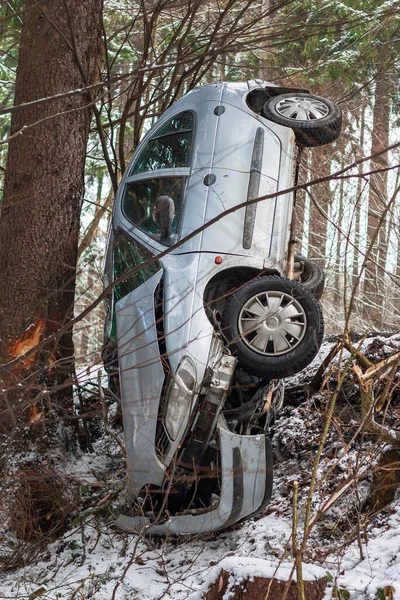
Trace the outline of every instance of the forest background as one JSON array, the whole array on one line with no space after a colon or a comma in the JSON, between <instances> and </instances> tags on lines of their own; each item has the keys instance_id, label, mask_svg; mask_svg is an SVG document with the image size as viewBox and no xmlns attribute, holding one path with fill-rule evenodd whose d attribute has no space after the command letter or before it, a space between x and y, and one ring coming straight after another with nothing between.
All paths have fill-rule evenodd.
<instances>
[{"instance_id":1,"label":"forest background","mask_svg":"<svg viewBox=\"0 0 400 600\"><path fill-rule=\"evenodd\" d=\"M6 450L1 463L6 472L13 472L12 485L19 485L9 458L19 454L18 464L38 468L29 451L34 446L42 454L57 446L71 449L73 434L72 383L77 383L74 362L86 368L99 363L103 332L101 271L108 224L117 187L129 159L144 133L174 101L195 86L214 81L241 81L258 78L282 85L301 87L338 102L344 114L343 135L332 145L303 152L300 183L317 181L297 194L296 209L298 250L320 264L327 277L323 301L328 333L398 330L400 289L399 230L400 203L399 136L399 2L370 0L258 0L189 1L179 0L130 1L98 0L2 0L0 16L0 189L2 210L0 218L0 285L1 438ZM50 458L45 464L55 468Z\"/></svg>"},{"instance_id":2,"label":"forest background","mask_svg":"<svg viewBox=\"0 0 400 600\"><path fill-rule=\"evenodd\" d=\"M299 192L296 202L298 251L317 261L326 272L324 303L328 332L341 332L345 324L354 330L393 330L398 327L399 261L398 146L398 3L358 2L240 2L232 0L224 3L178 2L104 2L103 21L97 32L96 83L88 90L93 117L90 126L85 168L85 193L77 211L81 224L78 255L75 312L76 316L97 297L101 290L101 270L106 234L115 191L126 164L144 133L173 102L195 86L214 81L237 81L259 78L281 85L298 86L334 100L341 106L344 117L343 133L335 144L303 153L300 183L327 177L354 164L343 176L337 176ZM11 121L23 12L23 2L2 2L1 25L0 168L3 188ZM102 338L102 308L99 304L75 327L76 357L86 364L98 361ZM32 122L29 127L45 127L47 137L60 122L54 109L38 115L38 122L45 116L45 124ZM28 1L29 11L41 9L44 19L46 3ZM25 122L12 136L27 135ZM62 157L54 155L55 170L60 170Z\"/></svg>"}]
</instances>

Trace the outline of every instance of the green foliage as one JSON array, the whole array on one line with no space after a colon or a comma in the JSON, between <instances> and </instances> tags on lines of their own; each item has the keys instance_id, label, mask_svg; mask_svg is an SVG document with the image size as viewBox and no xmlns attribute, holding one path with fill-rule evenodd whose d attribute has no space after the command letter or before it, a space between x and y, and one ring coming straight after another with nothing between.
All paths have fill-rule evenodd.
<instances>
[{"instance_id":1,"label":"green foliage","mask_svg":"<svg viewBox=\"0 0 400 600\"><path fill-rule=\"evenodd\" d=\"M89 485L85 485L87 484L80 486L80 491L82 496L86 496L89 492Z\"/></svg>"},{"instance_id":2,"label":"green foliage","mask_svg":"<svg viewBox=\"0 0 400 600\"><path fill-rule=\"evenodd\" d=\"M109 171L104 160L104 151L109 153L109 164L115 173L123 156L129 154L137 144L144 130L178 97L195 85L219 79L235 81L259 77L265 66L267 76L271 69L275 79L323 92L324 87L334 85L344 90L356 85L362 88L376 71L382 55L396 57L390 67L397 70L399 16L390 4L381 4L380 0L333 0L327 4L324 0L305 0L279 4L272 16L262 18L262 2L253 3L242 12L243 3L232 1L228 12L224 14L225 2L196 5L188 19L186 3L174 3L156 17L149 11L143 12L142 5L125 0L105 0L104 17L107 56L103 66L103 79L127 76L100 94L97 105L98 119L104 129L103 144L99 143L97 128L93 128L90 140L86 170L90 186ZM0 74L0 106L12 104L23 0L2 3L0 10ZM0 139L6 139L10 129L10 119L7 115L0 119ZM160 71L145 70L138 75L136 69L159 63L171 65ZM121 124L121 114L131 97L131 108ZM0 166L5 167L5 145L0 147ZM207 51L214 52L209 62L204 58ZM175 60L183 61L181 66L174 65ZM219 42L228 31L228 37ZM117 143L122 134L123 143Z\"/></svg>"},{"instance_id":3,"label":"green foliage","mask_svg":"<svg viewBox=\"0 0 400 600\"><path fill-rule=\"evenodd\" d=\"M307 0L282 10L280 17L282 21L289 20L291 24L297 22L302 24L302 35L291 27L282 30L282 34L289 42L283 45L281 37L277 45L275 59L279 67L289 74L294 74L306 81L321 84L339 81L346 87L355 84L361 85L374 74L384 53L386 61L392 54L394 58L393 65L397 69L396 60L399 48L398 34L399 20L398 14L377 0L348 0L340 1L334 0L328 4L320 1Z\"/></svg>"},{"instance_id":4,"label":"green foliage","mask_svg":"<svg viewBox=\"0 0 400 600\"><path fill-rule=\"evenodd\" d=\"M20 13L23 6L23 0L13 0L15 1L0 4L0 107L5 108L12 105L14 94L14 86L18 56L18 45L22 22ZM1 142L7 139L10 131L11 118L9 114L0 116L0 205L1 203L2 191L1 179L4 174L4 170L6 165L7 145Z\"/></svg>"},{"instance_id":5,"label":"green foliage","mask_svg":"<svg viewBox=\"0 0 400 600\"><path fill-rule=\"evenodd\" d=\"M19 36L22 19L22 12L24 1L22 0L13 0L8 2L4 2L0 4L0 37L2 37L9 34L10 30L17 31Z\"/></svg>"}]
</instances>

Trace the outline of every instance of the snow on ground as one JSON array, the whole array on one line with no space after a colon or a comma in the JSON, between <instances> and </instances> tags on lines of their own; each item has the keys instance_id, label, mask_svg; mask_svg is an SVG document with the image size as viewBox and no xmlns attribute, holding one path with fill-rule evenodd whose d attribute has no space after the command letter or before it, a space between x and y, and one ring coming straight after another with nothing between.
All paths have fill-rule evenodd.
<instances>
[{"instance_id":1,"label":"snow on ground","mask_svg":"<svg viewBox=\"0 0 400 600\"><path fill-rule=\"evenodd\" d=\"M368 531L368 543L363 544L362 550L365 558L360 558L360 551L356 543L348 547L339 563L338 557L334 555L327 559L325 563L328 567L330 559L335 570L340 570L341 574L338 579L338 584L349 591L351 600L362 600L378 598L377 592L388 586L394 588L393 600L400 598L400 500L391 506L393 514L389 515L377 526L372 525Z\"/></svg>"},{"instance_id":2,"label":"snow on ground","mask_svg":"<svg viewBox=\"0 0 400 600\"><path fill-rule=\"evenodd\" d=\"M231 572L237 581L245 577L261 576L287 579L292 567L290 559L279 561L290 533L291 524L286 518L268 515L255 522L250 522L213 538L183 539L176 541L147 541L116 531L112 526L91 522L72 530L49 548L45 559L15 573L3 575L0 581L0 598L30 598L42 588L43 597L50 599L69 599L73 598L107 600L113 597L122 600L130 598L151 600L162 598L200 600L211 582L215 582L222 568ZM331 554L322 565L304 564L304 579L319 578L328 573L332 575L338 586L349 590L351 600L377 599L377 590L389 585L394 588L393 600L400 599L400 503L397 503L394 512L382 527L370 529L368 543L363 545L365 558L361 561L358 547L354 542L341 556ZM325 595L326 600L332 598L332 586Z\"/></svg>"},{"instance_id":3,"label":"snow on ground","mask_svg":"<svg viewBox=\"0 0 400 600\"><path fill-rule=\"evenodd\" d=\"M174 600L200 600L211 582L216 582L221 569L229 570L234 581L253 576L277 577L286 580L293 567L290 550L292 519L291 497L293 480L299 481L300 536L313 459L319 441L324 420L323 398L316 396L298 405L294 402L285 407L272 432L272 441L276 457L273 498L264 516L234 526L222 533L177 539L144 539L115 529L112 516L113 500L108 508L108 498L116 498L123 485L124 466L119 447L114 437L99 435L92 453L84 453L68 466L68 473L80 479L83 507L77 513L69 531L40 554L35 561L24 568L0 575L0 598L31 600L36 597L51 600L160 600L165 597ZM332 493L338 493L338 502L324 512L311 534L304 566L305 580L326 576L330 580L324 600L332 599L333 584L350 592L350 600L400 600L400 495L387 507L361 524L356 535L356 510L370 493L372 477L361 478L356 494L353 484L345 494L340 495L341 486L345 485L356 467L361 465L370 471L377 459L375 443L364 441L362 448L357 444L351 444L349 453L343 455L342 450L350 437L353 426L345 410L350 410L344 398L336 419L342 423L345 439L341 439L337 429L333 429L328 438L323 460L318 471L321 482L313 497L313 513L321 508ZM375 343L379 360L396 349L400 341L399 336L364 341L364 349ZM377 595L388 586L392 587L392 596ZM326 356L334 341L323 347L321 356ZM318 366L312 365L310 371L302 376L310 378ZM288 388L299 385L301 378L289 382Z\"/></svg>"},{"instance_id":4,"label":"snow on ground","mask_svg":"<svg viewBox=\"0 0 400 600\"><path fill-rule=\"evenodd\" d=\"M212 539L206 537L190 540L146 542L104 526L99 531L92 523L71 532L49 549L48 559L12 574L3 576L0 585L0 597L28 597L42 587L46 590L46 598L69 598L79 589L79 598L110 599L117 584L116 599L132 598L155 599L165 594L166 598L199 600L210 583L215 581L222 568L232 571L236 577L261 575L271 576L276 572L286 580L293 564L287 561L279 566L279 559L271 555L271 546L280 556L290 533L290 523L286 520L269 515L256 523L250 522L235 530L221 534ZM325 574L323 568L312 565L305 567L305 579ZM120 584L122 574L128 566L126 576Z\"/></svg>"}]
</instances>

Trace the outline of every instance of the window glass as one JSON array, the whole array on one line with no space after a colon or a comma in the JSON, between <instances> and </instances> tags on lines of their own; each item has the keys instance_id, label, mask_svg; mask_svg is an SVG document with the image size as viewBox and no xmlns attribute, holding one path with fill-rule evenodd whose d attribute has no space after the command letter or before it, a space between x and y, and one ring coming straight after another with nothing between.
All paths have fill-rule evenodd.
<instances>
[{"instance_id":1,"label":"window glass","mask_svg":"<svg viewBox=\"0 0 400 600\"><path fill-rule=\"evenodd\" d=\"M178 225L182 207L186 177L160 177L127 183L124 191L123 210L126 216L132 223L154 239L164 245L169 246L175 242L177 237Z\"/></svg>"},{"instance_id":2,"label":"window glass","mask_svg":"<svg viewBox=\"0 0 400 600\"><path fill-rule=\"evenodd\" d=\"M122 231L118 231L115 238L114 245L114 258L113 262L114 276L114 280L136 267L140 267L135 273L131 275L124 281L116 285L114 289L114 297L116 302L144 283L156 273L160 270L161 266L157 260L153 260L148 266L140 266L147 260L154 257L150 252Z\"/></svg>"},{"instance_id":3,"label":"window glass","mask_svg":"<svg viewBox=\"0 0 400 600\"><path fill-rule=\"evenodd\" d=\"M190 167L190 156L193 128L193 117L192 113L187 111L170 119L149 141L137 158L129 174L130 176L140 173L160 169L186 167Z\"/></svg>"}]
</instances>

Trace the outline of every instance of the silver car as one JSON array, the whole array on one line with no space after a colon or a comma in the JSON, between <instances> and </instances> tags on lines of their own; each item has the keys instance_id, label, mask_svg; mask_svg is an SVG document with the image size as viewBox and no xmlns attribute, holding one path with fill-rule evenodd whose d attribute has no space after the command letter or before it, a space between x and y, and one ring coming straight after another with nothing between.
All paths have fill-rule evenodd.
<instances>
[{"instance_id":1,"label":"silver car","mask_svg":"<svg viewBox=\"0 0 400 600\"><path fill-rule=\"evenodd\" d=\"M294 256L290 249L293 196L292 192L298 148L334 142L341 130L341 110L330 101L297 89L281 88L266 82L256 81L243 83L216 83L192 90L165 112L140 143L124 175L116 199L106 256L105 281L113 290L108 301L104 357L114 385L118 374L127 454L127 491L130 505L116 523L126 530L158 534L197 533L221 529L261 511L270 499L272 483L272 455L267 433L272 418L283 402L283 378L302 370L316 356L323 337L323 319L317 298L322 293L323 275L309 259Z\"/></svg>"}]
</instances>

